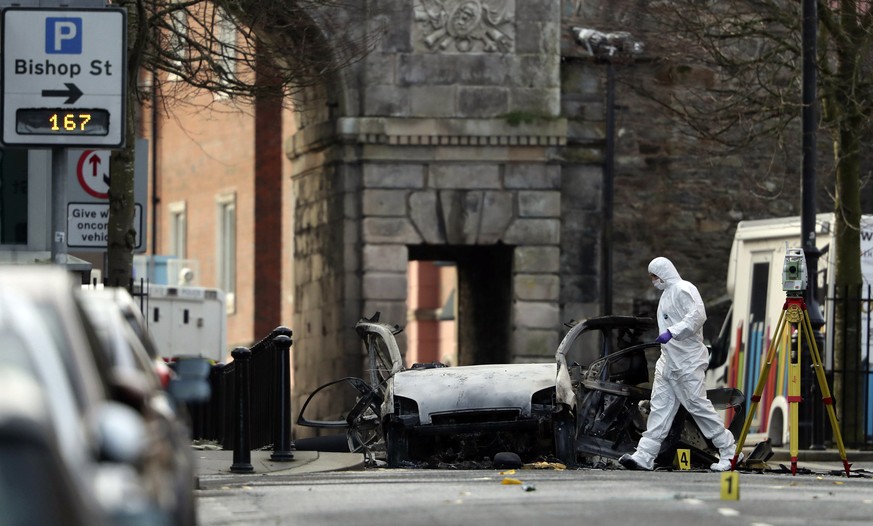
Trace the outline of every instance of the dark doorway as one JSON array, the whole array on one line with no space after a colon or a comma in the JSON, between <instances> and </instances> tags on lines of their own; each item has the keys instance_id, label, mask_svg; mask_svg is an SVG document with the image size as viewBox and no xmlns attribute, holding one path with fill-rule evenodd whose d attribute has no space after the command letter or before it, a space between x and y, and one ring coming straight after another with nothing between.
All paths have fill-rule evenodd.
<instances>
[{"instance_id":1,"label":"dark doorway","mask_svg":"<svg viewBox=\"0 0 873 526\"><path fill-rule=\"evenodd\" d=\"M455 296L457 303L457 365L467 365L497 363L507 363L511 360L510 347L512 290L511 281L513 247L504 245L474 246L441 246L418 245L409 247L409 260L450 261L455 263L457 270L457 290Z\"/></svg>"}]
</instances>

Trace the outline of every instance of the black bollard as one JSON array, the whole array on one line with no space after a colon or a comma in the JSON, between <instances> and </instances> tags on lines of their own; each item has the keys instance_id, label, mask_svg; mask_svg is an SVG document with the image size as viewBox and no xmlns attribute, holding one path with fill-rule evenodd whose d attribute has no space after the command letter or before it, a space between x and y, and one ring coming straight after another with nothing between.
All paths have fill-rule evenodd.
<instances>
[{"instance_id":1,"label":"black bollard","mask_svg":"<svg viewBox=\"0 0 873 526\"><path fill-rule=\"evenodd\" d=\"M277 461L293 461L295 447L292 439L290 391L290 350L292 343L290 336L290 331L286 334L281 334L275 337L272 341L276 355L275 363L277 371L276 376L276 400L275 429L272 455L270 460Z\"/></svg>"},{"instance_id":2,"label":"black bollard","mask_svg":"<svg viewBox=\"0 0 873 526\"><path fill-rule=\"evenodd\" d=\"M233 473L250 473L254 471L251 462L250 439L250 370L251 350L240 346L231 352L235 365L235 407L236 411L235 418L233 463L230 468Z\"/></svg>"}]
</instances>

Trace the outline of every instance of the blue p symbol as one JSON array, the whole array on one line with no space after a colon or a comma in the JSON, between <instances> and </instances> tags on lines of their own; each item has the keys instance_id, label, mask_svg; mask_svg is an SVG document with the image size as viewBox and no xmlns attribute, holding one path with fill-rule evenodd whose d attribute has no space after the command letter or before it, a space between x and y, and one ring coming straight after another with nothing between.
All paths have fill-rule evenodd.
<instances>
[{"instance_id":1,"label":"blue p symbol","mask_svg":"<svg viewBox=\"0 0 873 526\"><path fill-rule=\"evenodd\" d=\"M45 46L46 54L82 54L82 18L74 18L46 17Z\"/></svg>"}]
</instances>

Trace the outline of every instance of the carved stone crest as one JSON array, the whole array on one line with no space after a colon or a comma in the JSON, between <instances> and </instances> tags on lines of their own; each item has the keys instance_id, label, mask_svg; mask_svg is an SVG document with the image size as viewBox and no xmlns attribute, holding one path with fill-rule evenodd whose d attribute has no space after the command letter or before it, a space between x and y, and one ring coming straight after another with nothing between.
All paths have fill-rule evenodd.
<instances>
[{"instance_id":1,"label":"carved stone crest","mask_svg":"<svg viewBox=\"0 0 873 526\"><path fill-rule=\"evenodd\" d=\"M414 0L415 27L413 34L416 51L468 53L473 52L494 52L505 53L513 51L515 37L515 0Z\"/></svg>"}]
</instances>

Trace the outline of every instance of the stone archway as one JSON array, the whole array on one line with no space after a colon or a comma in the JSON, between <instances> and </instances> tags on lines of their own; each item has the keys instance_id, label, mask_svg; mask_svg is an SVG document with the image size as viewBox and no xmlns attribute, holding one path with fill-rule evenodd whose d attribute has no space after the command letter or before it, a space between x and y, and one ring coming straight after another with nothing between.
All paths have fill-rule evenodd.
<instances>
[{"instance_id":1,"label":"stone archway","mask_svg":"<svg viewBox=\"0 0 873 526\"><path fill-rule=\"evenodd\" d=\"M564 183L559 153L566 143L567 125L560 108L560 9L558 3L474 0L433 3L416 0L391 11L390 29L380 48L350 70L332 88L334 104L313 96L308 119L286 144L286 154L293 160L294 216L295 402L325 382L345 376L361 376L363 365L360 345L352 328L358 319L380 310L382 320L403 325L407 317L407 262L423 251L483 251L506 276L502 290L489 292L501 299L490 308L502 312L506 351L498 357L506 361L551 361L561 333L562 235L562 190ZM473 299L467 299L471 327L487 322ZM470 350L470 362L498 358L497 352ZM344 400L314 410L324 416L340 414ZM466 271L477 280L488 276L487 265ZM469 295L489 294L486 288L471 287ZM445 27L433 26L435 18L447 21Z\"/></svg>"}]
</instances>

